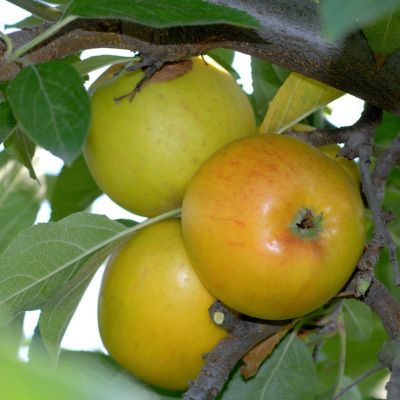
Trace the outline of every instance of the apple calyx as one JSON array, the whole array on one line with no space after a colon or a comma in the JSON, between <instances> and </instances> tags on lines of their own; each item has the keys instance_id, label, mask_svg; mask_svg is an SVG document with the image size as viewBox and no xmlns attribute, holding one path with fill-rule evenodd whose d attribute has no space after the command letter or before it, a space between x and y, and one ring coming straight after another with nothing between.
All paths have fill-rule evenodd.
<instances>
[{"instance_id":1,"label":"apple calyx","mask_svg":"<svg viewBox=\"0 0 400 400\"><path fill-rule=\"evenodd\" d=\"M291 231L297 236L301 238L306 240L311 239L317 239L323 227L322 224L323 217L323 213L317 214L308 208L304 207L299 210L299 211L295 217L293 222L290 226Z\"/></svg>"}]
</instances>

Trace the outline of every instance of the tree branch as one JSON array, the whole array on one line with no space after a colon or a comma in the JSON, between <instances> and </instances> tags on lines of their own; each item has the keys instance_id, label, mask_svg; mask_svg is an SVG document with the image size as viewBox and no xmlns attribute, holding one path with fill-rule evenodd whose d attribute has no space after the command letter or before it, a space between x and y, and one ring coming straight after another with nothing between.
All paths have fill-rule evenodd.
<instances>
[{"instance_id":1,"label":"tree branch","mask_svg":"<svg viewBox=\"0 0 400 400\"><path fill-rule=\"evenodd\" d=\"M400 132L393 141L391 145L385 152L381 154L377 160L376 167L373 174L373 183L376 190L376 194L379 201L381 202L383 201L385 186L386 181L389 176L391 171L396 164L400 162Z\"/></svg>"},{"instance_id":2,"label":"tree branch","mask_svg":"<svg viewBox=\"0 0 400 400\"><path fill-rule=\"evenodd\" d=\"M214 321L216 313L222 313L224 316L220 325L231 332L226 338L222 339L214 349L209 353L205 355L205 363L197 379L189 384L189 388L182 398L185 400L207 400L214 399L222 389L228 379L230 373L239 360L253 348L256 344L278 332L287 321L280 321L273 325L268 323L267 321L259 322L252 320L245 320L240 318L220 303L216 301L210 309L210 316Z\"/></svg>"},{"instance_id":3,"label":"tree branch","mask_svg":"<svg viewBox=\"0 0 400 400\"><path fill-rule=\"evenodd\" d=\"M218 3L244 10L255 17L260 23L260 29L254 30L220 24L218 25L190 26L162 29L155 29L124 21L79 20L71 24L27 55L26 62L41 62L63 57L84 49L100 47L114 47L138 51L145 55L154 57L161 61L175 61L194 55L202 54L213 48L222 47L239 51L266 60L315 79L362 98L370 103L394 113L400 114L400 50L389 56L383 66L377 70L375 59L362 33L357 33L342 41L328 42L321 36L319 12L316 4L307 0L249 0L245 2L241 0L218 0ZM1 55L0 45L0 81L10 80L20 70L17 64L8 65ZM40 33L47 26L40 26L35 29L11 34L11 39L20 45L36 34Z\"/></svg>"},{"instance_id":4,"label":"tree branch","mask_svg":"<svg viewBox=\"0 0 400 400\"><path fill-rule=\"evenodd\" d=\"M382 119L382 110L367 103L358 121L354 125L339 128L325 129L316 129L312 132L290 131L287 134L298 139L315 146L319 146L338 143L346 143L346 148L341 155L347 158L352 159L359 156L358 151L359 146L365 142L369 142L376 129L380 124Z\"/></svg>"},{"instance_id":5,"label":"tree branch","mask_svg":"<svg viewBox=\"0 0 400 400\"><path fill-rule=\"evenodd\" d=\"M362 301L367 305L377 314L390 338L394 338L399 335L400 329L400 306L399 304L390 293L387 288L374 278L373 279L370 288Z\"/></svg>"}]
</instances>

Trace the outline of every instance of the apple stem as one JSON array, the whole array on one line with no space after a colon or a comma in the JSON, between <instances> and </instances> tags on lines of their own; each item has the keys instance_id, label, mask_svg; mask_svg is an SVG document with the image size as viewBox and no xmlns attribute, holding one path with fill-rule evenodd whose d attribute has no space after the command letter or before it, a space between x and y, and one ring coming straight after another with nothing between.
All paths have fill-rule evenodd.
<instances>
[{"instance_id":1,"label":"apple stem","mask_svg":"<svg viewBox=\"0 0 400 400\"><path fill-rule=\"evenodd\" d=\"M290 226L291 231L297 236L301 238L306 240L311 239L316 239L319 235L322 230L323 213L315 214L310 208L302 207L299 211L295 217L293 222Z\"/></svg>"}]
</instances>

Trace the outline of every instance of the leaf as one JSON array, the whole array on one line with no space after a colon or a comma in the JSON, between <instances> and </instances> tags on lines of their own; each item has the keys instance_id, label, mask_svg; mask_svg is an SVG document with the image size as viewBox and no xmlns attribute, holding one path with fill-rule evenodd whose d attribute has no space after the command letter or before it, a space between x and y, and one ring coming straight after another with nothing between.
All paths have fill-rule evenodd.
<instances>
[{"instance_id":1,"label":"leaf","mask_svg":"<svg viewBox=\"0 0 400 400\"><path fill-rule=\"evenodd\" d=\"M16 126L17 122L16 122L11 110L10 105L6 102L1 102L0 105L0 143L2 143L12 133Z\"/></svg>"},{"instance_id":2,"label":"leaf","mask_svg":"<svg viewBox=\"0 0 400 400\"><path fill-rule=\"evenodd\" d=\"M254 28L259 26L258 22L251 16L245 12L234 8L223 5L215 4L202 0L121 0L117 1L111 0L72 0L65 10L65 16L70 15L74 15L86 18L115 18L127 20L146 25L159 28L164 27L188 25L198 25L222 23Z\"/></svg>"},{"instance_id":3,"label":"leaf","mask_svg":"<svg viewBox=\"0 0 400 400\"><path fill-rule=\"evenodd\" d=\"M30 177L35 180L40 184L39 180L35 172L32 162L36 148L36 145L22 132L17 128L9 138L8 137L4 143L4 146L7 152L17 161L28 169Z\"/></svg>"},{"instance_id":4,"label":"leaf","mask_svg":"<svg viewBox=\"0 0 400 400\"><path fill-rule=\"evenodd\" d=\"M0 153L0 254L6 248L9 243L20 231L34 223L44 192L43 188L30 178L26 169L18 163L10 158L10 156L4 151Z\"/></svg>"},{"instance_id":5,"label":"leaf","mask_svg":"<svg viewBox=\"0 0 400 400\"><path fill-rule=\"evenodd\" d=\"M400 337L397 336L397 337L386 342L385 343L382 348L379 352L379 358L382 363L386 366L390 367L393 362L400 356Z\"/></svg>"},{"instance_id":6,"label":"leaf","mask_svg":"<svg viewBox=\"0 0 400 400\"><path fill-rule=\"evenodd\" d=\"M235 51L227 49L220 48L216 48L208 52L207 55L214 59L214 60L231 74L236 80L240 79L240 75L238 73L232 66L232 64L234 60L235 55Z\"/></svg>"},{"instance_id":7,"label":"leaf","mask_svg":"<svg viewBox=\"0 0 400 400\"><path fill-rule=\"evenodd\" d=\"M35 400L69 400L73 399L86 400L93 400L94 397L90 396L87 390L83 390L74 381L69 381L64 377L55 376L54 372L42 365L35 365L35 367L27 363L22 362L15 357L9 357L4 350L0 349L0 374L1 378L0 393L0 398L10 400L20 400L24 399ZM2 347L6 347L8 343L0 343ZM100 400L97 396L96 400Z\"/></svg>"},{"instance_id":8,"label":"leaf","mask_svg":"<svg viewBox=\"0 0 400 400\"><path fill-rule=\"evenodd\" d=\"M4 328L0 328L0 343L7 342L7 349L6 347L7 354L13 357L17 357L20 345L24 337L23 332L23 328L24 314L21 314L11 322L8 326Z\"/></svg>"},{"instance_id":9,"label":"leaf","mask_svg":"<svg viewBox=\"0 0 400 400\"><path fill-rule=\"evenodd\" d=\"M291 73L284 83L279 89L272 101L260 128L260 133L281 133L286 130L312 113L342 95L342 92L325 84L303 76L296 73Z\"/></svg>"},{"instance_id":10,"label":"leaf","mask_svg":"<svg viewBox=\"0 0 400 400\"><path fill-rule=\"evenodd\" d=\"M126 57L114 55L97 55L99 56L94 56L86 59L77 61L72 64L73 66L78 72L82 76L83 76L94 70L101 68L105 66L119 64L128 62L134 60L134 57Z\"/></svg>"},{"instance_id":11,"label":"leaf","mask_svg":"<svg viewBox=\"0 0 400 400\"><path fill-rule=\"evenodd\" d=\"M238 372L235 373L226 390L223 394L221 400L290 400L308 400L313 399L316 393L317 375L316 370L310 352L304 343L298 339L294 332L283 340L259 370L256 377L250 380L245 382Z\"/></svg>"},{"instance_id":12,"label":"leaf","mask_svg":"<svg viewBox=\"0 0 400 400\"><path fill-rule=\"evenodd\" d=\"M384 18L373 24L364 27L363 31L373 52L381 54L391 54L400 47L400 11L395 12L395 3L392 12ZM398 1L399 5L400 1Z\"/></svg>"},{"instance_id":13,"label":"leaf","mask_svg":"<svg viewBox=\"0 0 400 400\"><path fill-rule=\"evenodd\" d=\"M41 224L25 229L13 240L0 257L0 326L7 324L12 318L22 311L39 308L46 301L75 274L87 256L106 245L124 235L125 227L103 216L78 212L56 223Z\"/></svg>"},{"instance_id":14,"label":"leaf","mask_svg":"<svg viewBox=\"0 0 400 400\"><path fill-rule=\"evenodd\" d=\"M40 19L32 15L29 16L15 23L11 24L5 24L4 27L5 29L16 28L20 29L25 28L43 23L43 20Z\"/></svg>"},{"instance_id":15,"label":"leaf","mask_svg":"<svg viewBox=\"0 0 400 400\"><path fill-rule=\"evenodd\" d=\"M361 394L359 389L357 386L353 386L350 390L340 397L340 400L363 400L362 394ZM329 389L319 395L318 395L316 400L331 400L333 396L333 392L332 385L330 385ZM352 383L353 380L347 376L343 376L341 379L340 385L340 389L342 389L351 383ZM320 376L319 378L323 380L325 376Z\"/></svg>"},{"instance_id":16,"label":"leaf","mask_svg":"<svg viewBox=\"0 0 400 400\"><path fill-rule=\"evenodd\" d=\"M151 387L131 376L109 357L102 353L94 352L87 352L67 351L63 350L61 354L57 374L69 381L75 382L79 388L80 387L89 389L93 399L100 400L108 400L112 399L125 400L166 400L181 399L182 393L166 391Z\"/></svg>"},{"instance_id":17,"label":"leaf","mask_svg":"<svg viewBox=\"0 0 400 400\"><path fill-rule=\"evenodd\" d=\"M13 113L21 128L32 140L61 158L69 164L77 157L83 145L90 124L90 103L89 98L83 86L79 73L70 65L61 61L52 61L48 63L25 67L9 84L6 91Z\"/></svg>"},{"instance_id":18,"label":"leaf","mask_svg":"<svg viewBox=\"0 0 400 400\"><path fill-rule=\"evenodd\" d=\"M342 38L348 33L366 25L371 24L389 15L399 8L400 4L399 0L325 0L319 4L322 17L322 28L326 36L331 40Z\"/></svg>"},{"instance_id":19,"label":"leaf","mask_svg":"<svg viewBox=\"0 0 400 400\"><path fill-rule=\"evenodd\" d=\"M34 400L69 400L73 399L82 400L108 400L112 399L125 400L167 400L180 399L183 393L169 392L151 387L133 378L107 356L101 353L63 351L59 368L55 371L39 359L34 362L25 363L10 357L4 349L8 347L8 343L0 342L0 374L1 378L0 393L0 398L7 400L21 400L25 399Z\"/></svg>"},{"instance_id":20,"label":"leaf","mask_svg":"<svg viewBox=\"0 0 400 400\"><path fill-rule=\"evenodd\" d=\"M51 209L52 207L51 219L55 221L75 212L84 211L102 192L93 179L88 169L83 156L81 155L69 166L64 166L60 174L55 181L51 198Z\"/></svg>"},{"instance_id":21,"label":"leaf","mask_svg":"<svg viewBox=\"0 0 400 400\"><path fill-rule=\"evenodd\" d=\"M373 329L373 325L372 312L369 307L357 300L353 299L346 299L343 304L345 305L343 310L346 329L346 335L348 340L355 341L363 342L369 340Z\"/></svg>"},{"instance_id":22,"label":"leaf","mask_svg":"<svg viewBox=\"0 0 400 400\"><path fill-rule=\"evenodd\" d=\"M104 247L89 258L69 282L52 296L41 309L40 317L38 322L42 340L45 345L50 357L54 364L57 364L62 339L76 309L95 273L110 253L128 239L124 237Z\"/></svg>"},{"instance_id":23,"label":"leaf","mask_svg":"<svg viewBox=\"0 0 400 400\"><path fill-rule=\"evenodd\" d=\"M381 322L373 312L372 317L372 332L370 338L366 342L352 341L348 341L346 347L346 362L345 375L352 379L356 378L375 366L378 362L377 353L381 348L383 343L387 338L387 335L383 328ZM318 362L319 379L320 393L334 386L337 376L338 366L339 342L337 335L324 342ZM358 387L365 398L376 386L384 377L386 372L381 370L381 373L377 373L360 383Z\"/></svg>"},{"instance_id":24,"label":"leaf","mask_svg":"<svg viewBox=\"0 0 400 400\"><path fill-rule=\"evenodd\" d=\"M386 145L397 136L397 134L400 130L400 116L396 115L386 112L383 113L383 118L381 123L377 129L375 137L375 142L380 144L384 144Z\"/></svg>"},{"instance_id":25,"label":"leaf","mask_svg":"<svg viewBox=\"0 0 400 400\"><path fill-rule=\"evenodd\" d=\"M247 353L243 359L244 364L240 370L243 378L248 379L256 375L257 371L266 358L270 355L281 340L288 332L292 328L294 324L292 323L282 327L282 329L262 342L257 345L248 353Z\"/></svg>"},{"instance_id":26,"label":"leaf","mask_svg":"<svg viewBox=\"0 0 400 400\"><path fill-rule=\"evenodd\" d=\"M253 94L251 95L252 101L258 121L261 122L264 117L268 107L280 87L289 75L290 72L262 60L252 57L251 61L253 88Z\"/></svg>"}]
</instances>

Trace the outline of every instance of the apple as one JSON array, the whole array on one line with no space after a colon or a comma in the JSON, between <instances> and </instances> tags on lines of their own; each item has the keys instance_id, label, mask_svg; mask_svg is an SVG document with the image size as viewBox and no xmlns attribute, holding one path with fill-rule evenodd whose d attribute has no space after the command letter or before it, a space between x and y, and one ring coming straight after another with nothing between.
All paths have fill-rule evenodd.
<instances>
[{"instance_id":1,"label":"apple","mask_svg":"<svg viewBox=\"0 0 400 400\"><path fill-rule=\"evenodd\" d=\"M182 208L182 226L185 245L196 272L206 288L217 298L235 310L253 317L276 320L298 317L317 309L338 293L351 275L363 250L365 235L365 223L364 210L358 187L347 172L335 161L316 148L291 137L276 134L264 135L259 134L237 140L217 152L201 167L192 180L185 195Z\"/></svg>"},{"instance_id":2,"label":"apple","mask_svg":"<svg viewBox=\"0 0 400 400\"><path fill-rule=\"evenodd\" d=\"M116 254L109 261L103 279L99 297L99 330L105 347L116 361L134 375L147 383L170 390L182 390L188 388L188 381L195 379L203 364L202 354L210 351L226 334L225 330L213 324L208 314L208 309L215 300L203 286L192 268L183 244L180 220L166 220L147 227L141 230Z\"/></svg>"},{"instance_id":3,"label":"apple","mask_svg":"<svg viewBox=\"0 0 400 400\"><path fill-rule=\"evenodd\" d=\"M201 164L217 150L235 139L255 133L255 118L248 98L228 72L210 59L195 58L174 64L168 64L143 86L130 102L129 96L116 102L115 99L132 91L143 76L142 70L122 74L118 77L113 76L114 68L95 83L96 89L92 97L92 123L84 152L89 169L100 188L117 203L133 213L145 216L153 216L180 207L188 183Z\"/></svg>"}]
</instances>

